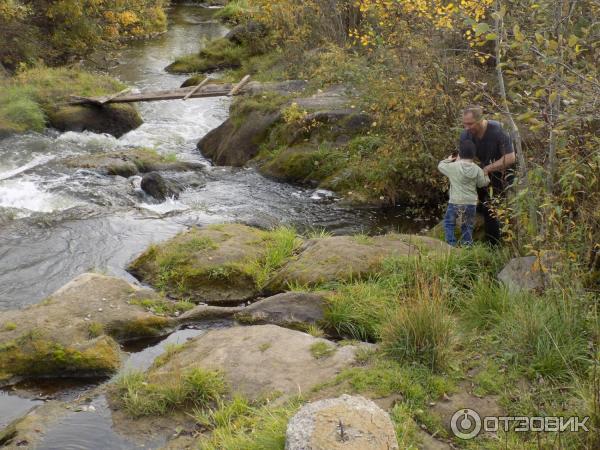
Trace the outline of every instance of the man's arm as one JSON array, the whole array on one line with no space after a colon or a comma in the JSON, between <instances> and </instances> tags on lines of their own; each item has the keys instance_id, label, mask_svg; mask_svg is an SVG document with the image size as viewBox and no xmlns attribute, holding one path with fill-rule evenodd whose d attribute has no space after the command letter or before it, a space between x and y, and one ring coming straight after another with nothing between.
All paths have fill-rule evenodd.
<instances>
[{"instance_id":1,"label":"man's arm","mask_svg":"<svg viewBox=\"0 0 600 450\"><path fill-rule=\"evenodd\" d=\"M501 171L506 169L510 167L515 164L516 160L516 156L514 152L503 155L499 160L494 162L483 168L485 176L492 172Z\"/></svg>"},{"instance_id":2,"label":"man's arm","mask_svg":"<svg viewBox=\"0 0 600 450\"><path fill-rule=\"evenodd\" d=\"M515 155L510 136L506 131L502 130L498 143L502 157L487 166L483 168L485 176L491 172L502 171L510 167L515 164L516 160L516 155Z\"/></svg>"}]
</instances>

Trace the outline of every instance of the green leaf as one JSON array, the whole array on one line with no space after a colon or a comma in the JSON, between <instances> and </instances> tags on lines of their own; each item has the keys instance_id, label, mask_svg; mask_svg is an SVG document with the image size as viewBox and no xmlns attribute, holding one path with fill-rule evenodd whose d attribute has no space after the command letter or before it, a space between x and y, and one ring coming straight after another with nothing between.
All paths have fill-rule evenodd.
<instances>
[{"instance_id":1,"label":"green leaf","mask_svg":"<svg viewBox=\"0 0 600 450\"><path fill-rule=\"evenodd\" d=\"M477 25L473 27L473 29L477 36L488 32L489 30L490 32L490 27L487 23L483 22L482 23L478 23Z\"/></svg>"},{"instance_id":2,"label":"green leaf","mask_svg":"<svg viewBox=\"0 0 600 450\"><path fill-rule=\"evenodd\" d=\"M578 40L578 37L574 35L570 35L569 40L568 38L568 43L569 47L573 47L577 44Z\"/></svg>"}]
</instances>

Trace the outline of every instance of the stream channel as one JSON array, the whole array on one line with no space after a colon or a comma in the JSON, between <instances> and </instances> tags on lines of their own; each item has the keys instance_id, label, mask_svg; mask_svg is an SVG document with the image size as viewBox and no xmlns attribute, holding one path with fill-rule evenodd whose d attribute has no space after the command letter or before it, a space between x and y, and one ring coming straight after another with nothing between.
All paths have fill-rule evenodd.
<instances>
[{"instance_id":1,"label":"stream channel","mask_svg":"<svg viewBox=\"0 0 600 450\"><path fill-rule=\"evenodd\" d=\"M108 135L53 131L17 135L0 140L0 310L20 308L40 301L79 274L93 270L137 282L124 268L151 243L165 240L190 226L233 221L265 226L282 223L294 225L299 229L324 228L335 234L396 230L417 232L425 224L409 219L399 207L386 212L344 206L319 191L268 180L250 168L213 167L196 149L196 141L227 118L230 100L226 97L141 103L137 105L145 124L118 139ZM107 72L137 90L178 88L187 76L167 74L163 69L180 55L196 52L207 41L224 35L228 30L212 17L214 10L191 5L176 5L169 12L170 27L168 32L152 40L131 42L118 54L118 63ZM91 170L69 169L59 163L60 159L133 147L151 147L164 154L176 154L178 159L202 163L203 170L167 175L187 187L178 199L156 204L143 195L134 179L101 175ZM134 442L115 430L105 398L101 395L92 399L93 411L70 412L45 434L39 449L104 449L159 448L168 436L147 443ZM37 383L27 383L0 390L0 430L11 421L49 398L70 400L97 386L99 381L74 382L51 380ZM175 332L166 339L145 348L125 349L130 355L126 368L146 369L167 344L182 342L210 327L224 325L217 323Z\"/></svg>"}]
</instances>

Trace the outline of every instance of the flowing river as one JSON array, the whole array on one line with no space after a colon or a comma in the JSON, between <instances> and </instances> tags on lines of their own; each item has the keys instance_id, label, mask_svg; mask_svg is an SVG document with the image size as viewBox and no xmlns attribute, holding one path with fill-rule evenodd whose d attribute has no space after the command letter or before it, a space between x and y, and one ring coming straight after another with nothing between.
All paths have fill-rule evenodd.
<instances>
[{"instance_id":1,"label":"flowing river","mask_svg":"<svg viewBox=\"0 0 600 450\"><path fill-rule=\"evenodd\" d=\"M15 308L38 302L78 274L93 270L133 280L123 268L151 243L167 239L190 225L229 221L239 221L267 226L280 223L294 224L300 228L314 227L342 233L372 230L388 219L372 211L340 207L335 201L324 201L312 190L268 180L254 170L212 166L195 148L198 139L226 119L230 101L227 97L142 103L137 105L145 121L142 126L118 139L107 135L52 131L13 136L0 141L0 309ZM136 90L178 88L187 76L167 74L163 69L178 56L196 51L208 40L225 35L226 28L211 18L211 9L180 4L170 11L170 31L154 40L133 42L120 52L117 64L108 72ZM121 177L103 176L89 170L67 169L58 162L68 156L85 155L137 146L152 147L165 154L176 154L179 159L204 163L206 169L192 174L176 174L187 188L178 201L168 200L161 204L149 204L136 190L132 181ZM397 224L403 220L392 217Z\"/></svg>"},{"instance_id":2,"label":"flowing river","mask_svg":"<svg viewBox=\"0 0 600 450\"><path fill-rule=\"evenodd\" d=\"M128 263L151 243L167 239L189 226L231 221L267 226L285 223L301 228L325 228L335 233L345 233L386 229L418 231L421 225L405 217L402 210L395 209L386 215L372 210L344 207L333 199L324 198L313 190L265 179L254 170L212 166L196 149L198 139L226 119L230 100L226 97L144 103L137 105L145 122L142 126L118 139L100 134L50 131L13 136L0 141L0 310L18 308L38 302L77 275L93 270L135 281L125 270ZM178 56L197 51L208 40L224 35L228 29L212 18L213 10L192 5L177 5L170 10L170 31L153 40L132 42L118 54L118 62L108 73L137 90L178 88L187 76L167 74L163 69ZM179 159L201 163L205 169L190 173L169 174L187 187L178 200L153 203L141 194L135 180L101 175L91 170L69 169L59 163L62 158L142 146L151 147L164 154L176 154ZM77 414L50 432L42 448L135 448L111 429L110 413L102 396L94 399L98 413L89 419ZM9 421L40 402L34 395L24 396L0 390L0 429ZM131 357L137 367L144 366L163 350L164 342ZM174 340L194 333L182 330L168 338ZM47 391L39 386L30 387L30 392ZM74 392L87 388L79 386Z\"/></svg>"}]
</instances>

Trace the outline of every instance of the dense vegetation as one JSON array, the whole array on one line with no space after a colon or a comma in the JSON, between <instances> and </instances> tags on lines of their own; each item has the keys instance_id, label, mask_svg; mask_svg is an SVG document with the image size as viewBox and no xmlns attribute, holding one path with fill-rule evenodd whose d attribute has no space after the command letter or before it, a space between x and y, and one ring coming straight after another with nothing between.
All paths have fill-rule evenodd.
<instances>
[{"instance_id":1,"label":"dense vegetation","mask_svg":"<svg viewBox=\"0 0 600 450\"><path fill-rule=\"evenodd\" d=\"M29 65L42 61L48 63L60 63L86 54L104 44L114 42L124 38L144 36L166 30L166 18L164 7L168 2L164 0L87 0L81 1L67 0L49 1L37 0L5 0L0 5L0 41L8 44L0 47L0 65L9 70L13 70L24 64Z\"/></svg>"}]
</instances>

